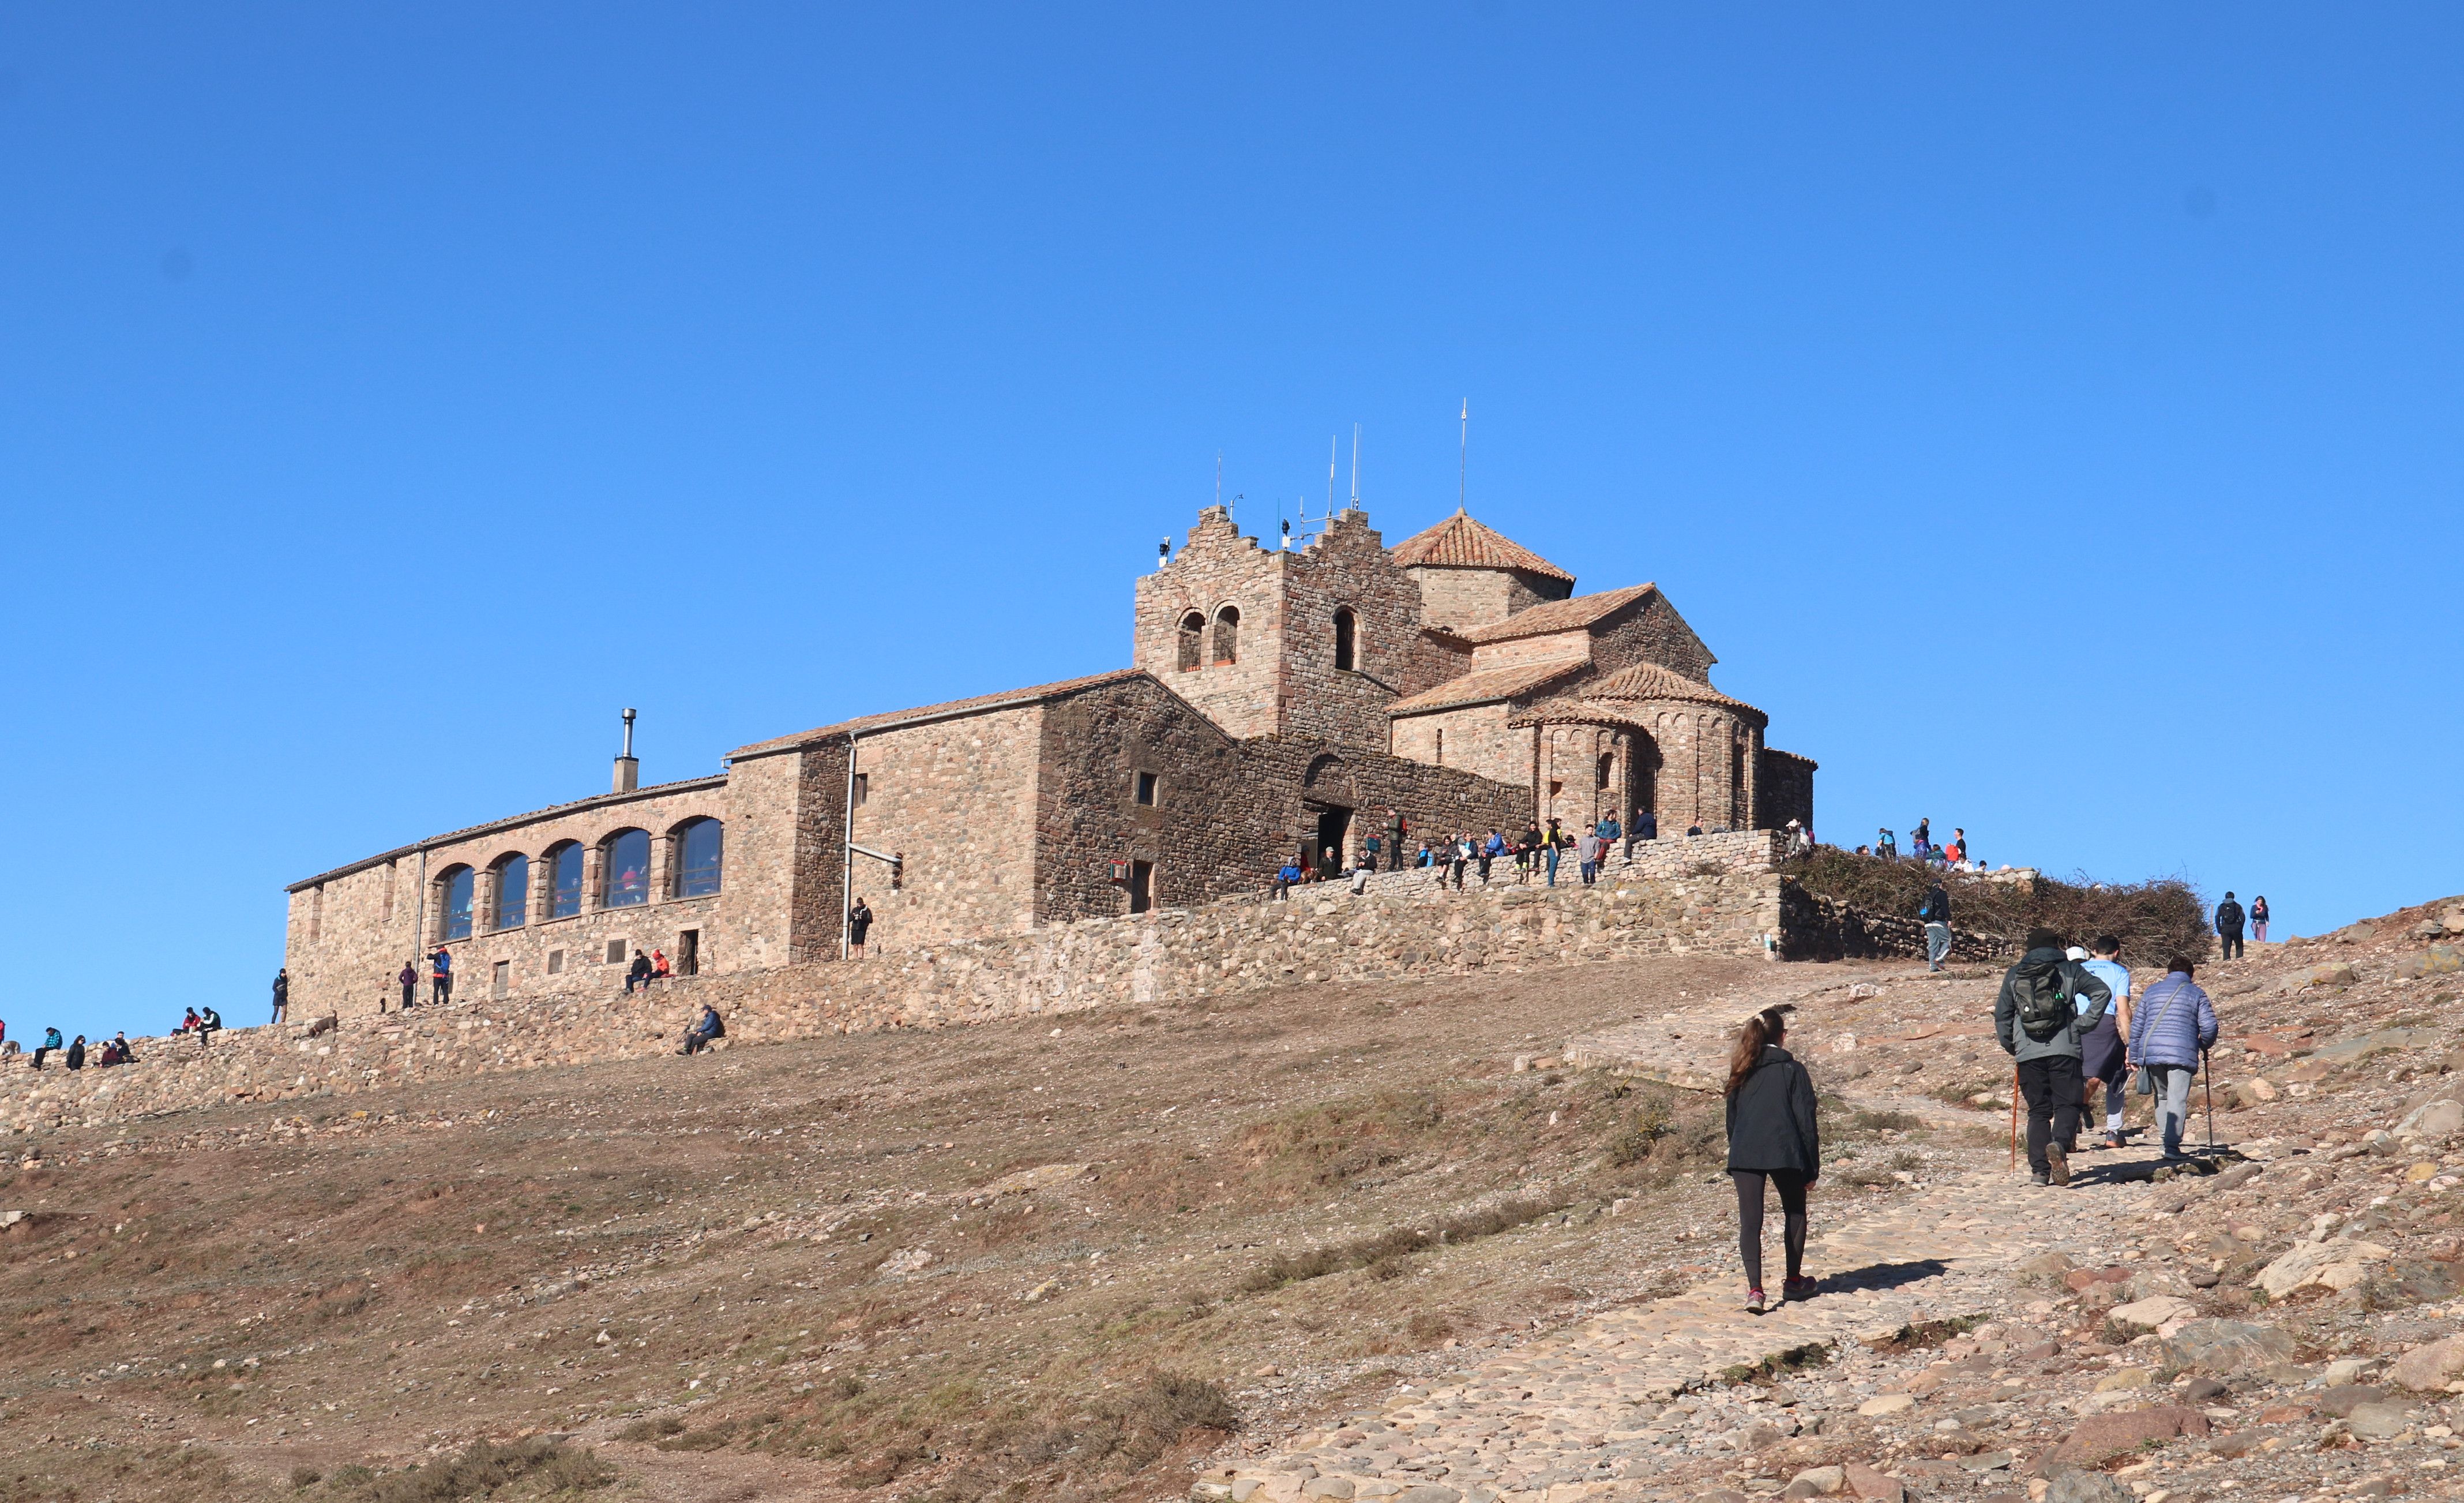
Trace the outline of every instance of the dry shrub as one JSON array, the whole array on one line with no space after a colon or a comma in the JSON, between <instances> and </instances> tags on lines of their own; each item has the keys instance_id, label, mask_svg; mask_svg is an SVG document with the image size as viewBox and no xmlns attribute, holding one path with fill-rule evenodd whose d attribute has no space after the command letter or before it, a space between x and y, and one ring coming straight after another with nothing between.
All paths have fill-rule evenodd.
<instances>
[{"instance_id":1,"label":"dry shrub","mask_svg":"<svg viewBox=\"0 0 2464 1503\"><path fill-rule=\"evenodd\" d=\"M1928 887L1940 880L1950 901L1955 929L1997 941L2004 950L2014 950L2030 927L2047 927L2079 945L2102 933L2121 939L2126 959L2137 964L2159 964L2175 953L2204 958L2211 942L2201 895L2182 877L2162 877L2133 884L2100 883L2080 873L2068 879L1997 880L1986 874L1945 872L1914 859L1864 856L1823 846L1781 868L1804 892L1870 917L1906 920L1910 925Z\"/></svg>"},{"instance_id":2,"label":"dry shrub","mask_svg":"<svg viewBox=\"0 0 2464 1503\"><path fill-rule=\"evenodd\" d=\"M480 1498L545 1497L595 1490L613 1482L618 1472L586 1450L574 1450L561 1443L536 1438L504 1445L481 1440L455 1456L439 1459L405 1471L373 1476L350 1486L344 1495L359 1503L456 1503Z\"/></svg>"},{"instance_id":3,"label":"dry shrub","mask_svg":"<svg viewBox=\"0 0 2464 1503\"><path fill-rule=\"evenodd\" d=\"M631 1442L649 1442L682 1433L687 1428L683 1421L672 1416L638 1420L625 1426L617 1432L617 1439Z\"/></svg>"},{"instance_id":4,"label":"dry shrub","mask_svg":"<svg viewBox=\"0 0 2464 1503\"><path fill-rule=\"evenodd\" d=\"M1437 1128L1444 1116L1436 1099L1425 1094L1379 1092L1365 1101L1342 1101L1287 1114L1254 1125L1242 1135L1239 1147L1252 1161L1252 1179L1322 1187L1339 1184L1399 1160L1407 1145Z\"/></svg>"},{"instance_id":5,"label":"dry shrub","mask_svg":"<svg viewBox=\"0 0 2464 1503\"><path fill-rule=\"evenodd\" d=\"M1433 1230L1401 1227L1372 1236L1292 1253L1280 1253L1241 1280L1237 1288L1242 1293L1265 1293L1288 1284L1359 1269L1370 1269L1380 1279L1399 1276L1409 1255L1438 1246L1459 1244L1509 1230L1564 1208L1565 1201L1532 1197L1506 1200L1439 1220Z\"/></svg>"}]
</instances>

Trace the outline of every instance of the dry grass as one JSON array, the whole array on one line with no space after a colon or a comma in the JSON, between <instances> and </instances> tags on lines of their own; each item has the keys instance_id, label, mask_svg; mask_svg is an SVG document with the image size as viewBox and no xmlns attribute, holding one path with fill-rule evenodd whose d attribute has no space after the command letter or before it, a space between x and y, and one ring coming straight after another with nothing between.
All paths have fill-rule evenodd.
<instances>
[{"instance_id":1,"label":"dry grass","mask_svg":"<svg viewBox=\"0 0 2464 1503\"><path fill-rule=\"evenodd\" d=\"M453 1456L390 1474L366 1473L363 1480L341 1482L328 1490L328 1495L353 1503L459 1503L473 1499L561 1499L605 1488L618 1474L592 1453L541 1438L503 1445L481 1441Z\"/></svg>"},{"instance_id":2,"label":"dry grass","mask_svg":"<svg viewBox=\"0 0 2464 1503\"><path fill-rule=\"evenodd\" d=\"M2205 923L2203 898L2186 880L2170 876L2131 884L2101 883L2079 873L2065 881L2041 876L2033 883L1992 880L1980 874L1947 873L1913 859L1863 856L1826 846L1781 868L1809 895L1840 903L1861 914L1912 920L1929 886L1939 879L1949 896L1955 927L2015 946L2030 927L2049 927L2079 945L2103 933L2122 939L2124 957L2136 964L2160 964L2172 954L2205 957L2213 941Z\"/></svg>"}]
</instances>

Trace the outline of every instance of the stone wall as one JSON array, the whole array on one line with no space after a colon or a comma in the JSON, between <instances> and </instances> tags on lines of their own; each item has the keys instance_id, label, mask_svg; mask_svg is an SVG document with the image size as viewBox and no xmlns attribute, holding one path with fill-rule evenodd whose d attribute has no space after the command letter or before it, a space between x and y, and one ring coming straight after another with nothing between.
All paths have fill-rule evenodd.
<instances>
[{"instance_id":1,"label":"stone wall","mask_svg":"<svg viewBox=\"0 0 2464 1503\"><path fill-rule=\"evenodd\" d=\"M490 987L500 974L511 991L533 991L574 969L613 964L620 972L634 947L662 947L672 957L682 930L697 930L703 968L723 970L763 963L768 932L753 914L734 912L753 902L777 855L761 807L744 807L726 778L708 778L605 795L457 832L300 883L290 890L285 953L294 1012L374 1012L381 997L398 997L396 976L405 962L418 956L422 991L428 988L426 956L440 947L452 954L457 988ZM719 819L726 832L720 895L675 898L673 832L696 817ZM648 903L606 908L603 847L627 829L646 830L651 839ZM514 929L492 929L497 863L515 853L530 859L524 924ZM581 914L553 917L553 851L569 843L582 848L584 871ZM472 935L447 940L442 892L451 871L464 866L474 872Z\"/></svg>"},{"instance_id":2,"label":"stone wall","mask_svg":"<svg viewBox=\"0 0 2464 1503\"><path fill-rule=\"evenodd\" d=\"M1613 673L1641 661L1656 662L1698 682L1707 683L1715 657L1661 593L1655 589L1644 597L1639 608L1628 608L1595 628L1591 654L1602 673Z\"/></svg>"},{"instance_id":3,"label":"stone wall","mask_svg":"<svg viewBox=\"0 0 2464 1503\"><path fill-rule=\"evenodd\" d=\"M1133 663L1170 687L1235 738L1275 735L1281 728L1279 644L1285 635L1285 581L1291 554L1262 548L1254 539L1241 534L1223 508L1204 508L1178 553L1164 566L1138 579L1134 587ZM1227 605L1240 612L1238 650L1231 663L1216 662L1212 626ZM1181 667L1180 635L1182 618L1194 613L1208 623L1197 668Z\"/></svg>"},{"instance_id":4,"label":"stone wall","mask_svg":"<svg viewBox=\"0 0 2464 1503\"><path fill-rule=\"evenodd\" d=\"M1036 918L1045 924L1125 915L1131 895L1111 878L1113 860L1150 862L1155 906L1184 907L1256 886L1276 856L1242 743L1151 678L1133 678L1053 702L1045 711L1033 829L1037 842ZM1155 776L1154 804L1137 804L1137 775Z\"/></svg>"},{"instance_id":5,"label":"stone wall","mask_svg":"<svg viewBox=\"0 0 2464 1503\"><path fill-rule=\"evenodd\" d=\"M1439 678L1421 676L1435 659L1425 652L1419 585L1394 562L1363 511L1340 514L1322 535L1291 555L1286 585L1279 734L1292 740L1328 742L1346 749L1384 752L1390 744L1386 708L1397 697L1433 686ZM1351 610L1354 622L1353 669L1336 668L1336 611Z\"/></svg>"},{"instance_id":6,"label":"stone wall","mask_svg":"<svg viewBox=\"0 0 2464 1503\"><path fill-rule=\"evenodd\" d=\"M1036 831L1044 719L1049 705L1038 702L862 735L855 744L855 768L866 791L853 812L853 843L904 857L902 889L892 891L889 867L859 855L852 888L877 917L872 940L902 948L1027 931L1036 922ZM838 892L811 894L810 901L836 921ZM825 838L836 844L846 804L844 792Z\"/></svg>"},{"instance_id":7,"label":"stone wall","mask_svg":"<svg viewBox=\"0 0 2464 1503\"><path fill-rule=\"evenodd\" d=\"M1441 892L1422 871L1381 874L1357 897L1341 885L1302 887L1288 901L1246 898L920 950L852 963L821 963L670 981L628 1000L611 971L586 972L590 984L563 993L494 1001L467 996L451 1006L346 1020L314 1038L302 1025L225 1031L208 1048L189 1040L139 1040L137 1066L34 1072L19 1055L0 1069L0 1122L18 1133L237 1101L266 1103L351 1095L416 1081L666 1053L705 1001L728 1018L731 1047L859 1030L942 1027L1111 1006L1176 1006L1281 984L1529 971L1625 957L1673 953L1768 956L1766 939L1779 939L1783 879L1768 870L1655 881L1617 875L1594 888L1499 885L1459 894Z\"/></svg>"},{"instance_id":8,"label":"stone wall","mask_svg":"<svg viewBox=\"0 0 2464 1503\"><path fill-rule=\"evenodd\" d=\"M1420 586L1425 620L1431 625L1460 630L1494 624L1543 601L1567 598L1572 586L1555 580L1539 581L1555 587L1548 594L1535 587L1535 581L1509 570L1490 567L1423 564L1407 570Z\"/></svg>"}]
</instances>

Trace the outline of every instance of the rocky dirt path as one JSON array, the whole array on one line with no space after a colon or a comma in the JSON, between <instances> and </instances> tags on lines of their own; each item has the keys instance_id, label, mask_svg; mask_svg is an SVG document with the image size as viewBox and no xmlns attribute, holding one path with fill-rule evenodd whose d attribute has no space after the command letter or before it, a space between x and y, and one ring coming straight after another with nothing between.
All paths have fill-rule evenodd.
<instances>
[{"instance_id":1,"label":"rocky dirt path","mask_svg":"<svg viewBox=\"0 0 2464 1503\"><path fill-rule=\"evenodd\" d=\"M1972 1148L1918 1191L1867 1199L1835 1186L1815 1189L1807 1269L1819 1282L1815 1296L1753 1315L1744 1311L1742 1273L1729 1267L1675 1295L1635 1305L1515 1347L1435 1386L1404 1387L1386 1402L1292 1438L1283 1449L1208 1470L1192 1496L1244 1503L1411 1495L1407 1503L1511 1503L1544 1496L1555 1503L1665 1474L1671 1463L1705 1448L1693 1412L1663 1407L1689 1391L1733 1383L1745 1369L1781 1370L1889 1341L1906 1326L1978 1315L2005 1302L2011 1266L2046 1251L2086 1248L2100 1242L2116 1205L2145 1186L2114 1184L2069 1192L2036 1189L2009 1168L2004 1151ZM1621 1057L1639 1074L1696 1085L1706 1082L1734 1020L1716 1008L1696 1008L1574 1041L1569 1056L1595 1066ZM1926 1098L1881 1092L1855 1094L1850 1104L1971 1129L1977 1118ZM1775 1291L1781 1267L1777 1205L1766 1222L1766 1280ZM1733 1230L1723 1230L1716 1256L1733 1266ZM1818 1048L1818 1026L1801 1030Z\"/></svg>"}]
</instances>

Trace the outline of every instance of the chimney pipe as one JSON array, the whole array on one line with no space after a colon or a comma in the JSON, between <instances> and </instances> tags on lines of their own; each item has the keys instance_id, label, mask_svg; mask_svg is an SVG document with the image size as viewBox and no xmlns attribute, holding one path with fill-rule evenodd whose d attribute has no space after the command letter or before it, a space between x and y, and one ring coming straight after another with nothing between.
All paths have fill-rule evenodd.
<instances>
[{"instance_id":1,"label":"chimney pipe","mask_svg":"<svg viewBox=\"0 0 2464 1503\"><path fill-rule=\"evenodd\" d=\"M633 734L636 710L628 707L623 711L624 730L623 752L615 759L611 791L618 793L633 791L638 787L639 763L633 753Z\"/></svg>"}]
</instances>

